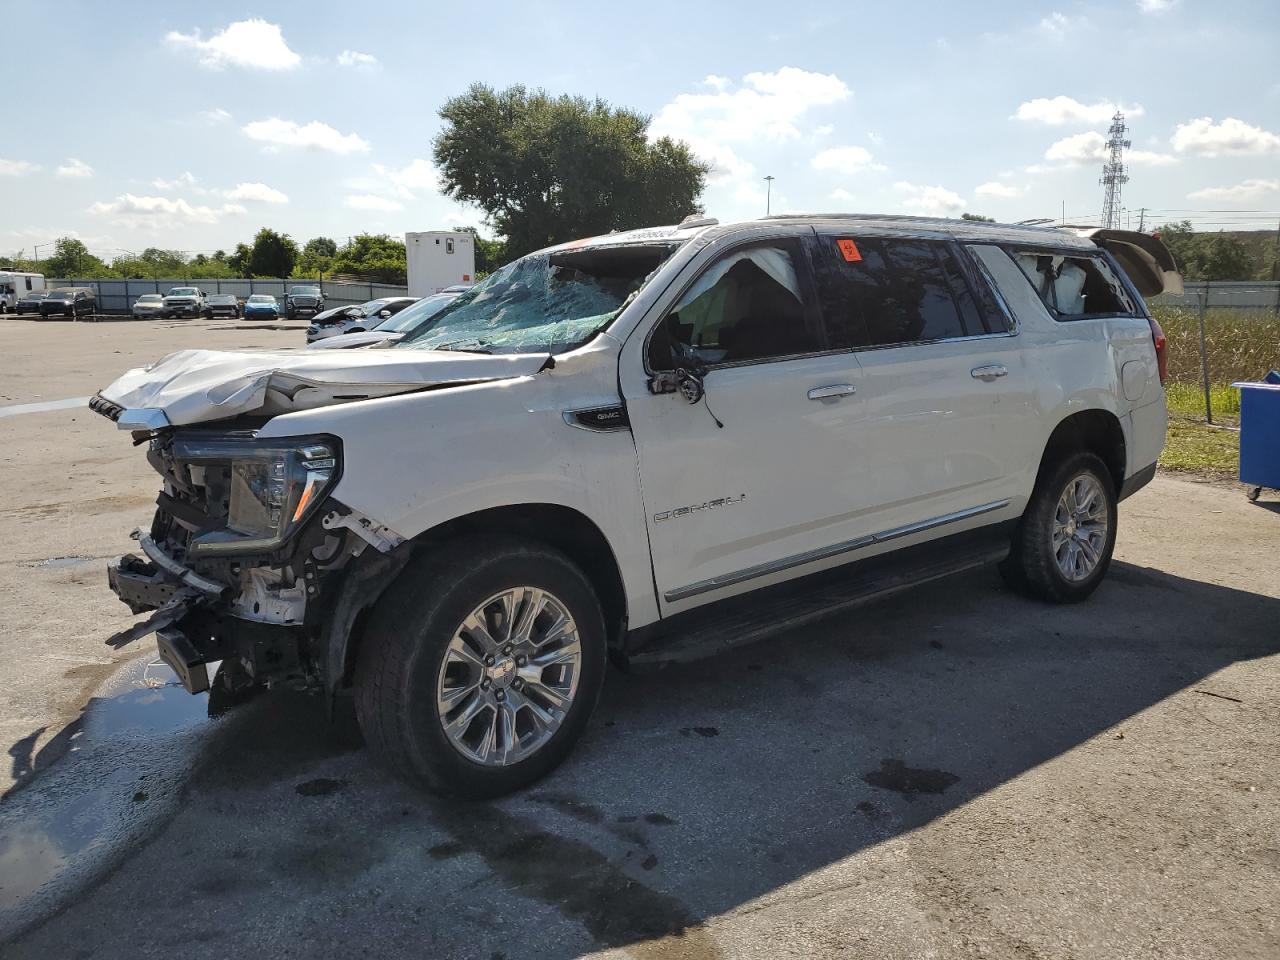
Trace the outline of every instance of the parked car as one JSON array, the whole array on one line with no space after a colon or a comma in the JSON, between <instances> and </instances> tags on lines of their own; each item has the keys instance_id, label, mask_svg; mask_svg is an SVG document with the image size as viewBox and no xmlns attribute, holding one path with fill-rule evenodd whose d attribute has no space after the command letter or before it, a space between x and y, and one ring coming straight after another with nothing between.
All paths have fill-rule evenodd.
<instances>
[{"instance_id":1,"label":"parked car","mask_svg":"<svg viewBox=\"0 0 1280 960\"><path fill-rule=\"evenodd\" d=\"M65 317L76 319L85 316L93 316L97 309L95 292L90 288L69 287L50 290L40 304L40 314L42 318Z\"/></svg>"},{"instance_id":2,"label":"parked car","mask_svg":"<svg viewBox=\"0 0 1280 960\"><path fill-rule=\"evenodd\" d=\"M224 316L234 318L239 318L241 311L241 306L237 296L229 294L212 294L206 296L204 304L204 316L208 319L212 319L218 316Z\"/></svg>"},{"instance_id":3,"label":"parked car","mask_svg":"<svg viewBox=\"0 0 1280 960\"><path fill-rule=\"evenodd\" d=\"M315 688L331 698L350 691L367 743L396 770L435 791L481 798L527 786L560 763L584 731L601 692L607 655L636 666L693 659L778 633L884 594L993 561L1013 587L1052 604L1085 600L1108 572L1121 502L1153 478L1165 435L1165 337L1141 298L1182 286L1167 248L1150 235L895 217L776 217L722 226L710 219L598 237L531 254L498 270L389 349L284 353L178 353L123 375L89 404L141 439L165 486L152 526L135 534L142 553L111 564L109 583L131 610L158 613L113 641L117 646L157 630L160 654L192 692L209 686L208 664L221 661L219 684Z\"/></svg>"},{"instance_id":4,"label":"parked car","mask_svg":"<svg viewBox=\"0 0 1280 960\"><path fill-rule=\"evenodd\" d=\"M167 314L163 296L157 293L140 295L131 307L131 315L136 319L154 319L163 317Z\"/></svg>"},{"instance_id":5,"label":"parked car","mask_svg":"<svg viewBox=\"0 0 1280 960\"><path fill-rule=\"evenodd\" d=\"M340 335L317 340L308 344L308 349L346 349L375 346L391 346L428 321L458 296L459 292L443 292L419 300L393 316L376 324L371 330Z\"/></svg>"},{"instance_id":6,"label":"parked car","mask_svg":"<svg viewBox=\"0 0 1280 960\"><path fill-rule=\"evenodd\" d=\"M278 319L280 315L280 308L277 300L273 295L259 294L252 294L245 302L241 315L243 319Z\"/></svg>"},{"instance_id":7,"label":"parked car","mask_svg":"<svg viewBox=\"0 0 1280 960\"><path fill-rule=\"evenodd\" d=\"M29 313L40 315L40 305L51 291L46 289L40 289L22 294L15 303L15 311L18 315Z\"/></svg>"},{"instance_id":8,"label":"parked car","mask_svg":"<svg viewBox=\"0 0 1280 960\"><path fill-rule=\"evenodd\" d=\"M317 315L307 331L307 344L329 337L350 333L364 332L416 302L418 298L408 297L388 297L375 299L359 305L335 308Z\"/></svg>"},{"instance_id":9,"label":"parked car","mask_svg":"<svg viewBox=\"0 0 1280 960\"><path fill-rule=\"evenodd\" d=\"M199 318L204 311L205 295L199 288L192 286L183 286L170 289L163 299L166 316L174 318Z\"/></svg>"},{"instance_id":10,"label":"parked car","mask_svg":"<svg viewBox=\"0 0 1280 960\"><path fill-rule=\"evenodd\" d=\"M31 272L0 270L0 314L4 314L12 310L17 311L17 303L28 294L45 290L45 277L41 274Z\"/></svg>"},{"instance_id":11,"label":"parked car","mask_svg":"<svg viewBox=\"0 0 1280 960\"><path fill-rule=\"evenodd\" d=\"M316 285L295 285L290 288L286 298L286 319L291 320L307 317L312 317L324 310L324 297L320 287Z\"/></svg>"}]
</instances>

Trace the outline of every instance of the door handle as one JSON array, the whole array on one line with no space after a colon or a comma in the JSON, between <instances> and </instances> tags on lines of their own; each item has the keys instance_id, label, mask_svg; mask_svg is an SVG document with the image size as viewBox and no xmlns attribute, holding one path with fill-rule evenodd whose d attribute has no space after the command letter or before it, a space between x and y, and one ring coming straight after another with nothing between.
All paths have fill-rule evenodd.
<instances>
[{"instance_id":1,"label":"door handle","mask_svg":"<svg viewBox=\"0 0 1280 960\"><path fill-rule=\"evenodd\" d=\"M1008 371L1005 366L998 364L992 364L973 368L971 371L971 377L987 382L991 382L999 378L1007 376Z\"/></svg>"},{"instance_id":2,"label":"door handle","mask_svg":"<svg viewBox=\"0 0 1280 960\"><path fill-rule=\"evenodd\" d=\"M820 400L837 399L855 394L857 388L851 384L835 384L817 387L808 390L807 397L811 400Z\"/></svg>"}]
</instances>

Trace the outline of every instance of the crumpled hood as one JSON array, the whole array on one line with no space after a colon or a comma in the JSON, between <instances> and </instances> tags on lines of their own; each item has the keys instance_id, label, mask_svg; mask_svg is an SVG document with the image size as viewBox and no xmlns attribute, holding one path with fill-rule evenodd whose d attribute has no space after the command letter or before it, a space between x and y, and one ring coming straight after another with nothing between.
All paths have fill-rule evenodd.
<instances>
[{"instance_id":1,"label":"crumpled hood","mask_svg":"<svg viewBox=\"0 0 1280 960\"><path fill-rule=\"evenodd\" d=\"M170 425L184 425L255 413L269 416L316 407L414 391L432 387L511 378L535 374L547 359L541 355L488 355L406 349L369 351L241 352L190 350L176 352L149 366L130 370L99 393L102 398L129 411L160 411Z\"/></svg>"}]
</instances>

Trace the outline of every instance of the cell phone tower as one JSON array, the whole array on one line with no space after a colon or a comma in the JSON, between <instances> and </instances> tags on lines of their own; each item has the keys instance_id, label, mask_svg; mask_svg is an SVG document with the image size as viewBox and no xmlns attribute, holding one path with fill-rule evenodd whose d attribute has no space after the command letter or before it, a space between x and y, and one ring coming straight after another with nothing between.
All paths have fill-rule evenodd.
<instances>
[{"instance_id":1,"label":"cell phone tower","mask_svg":"<svg viewBox=\"0 0 1280 960\"><path fill-rule=\"evenodd\" d=\"M1099 183L1105 186L1105 191L1101 221L1102 228L1118 229L1120 225L1122 187L1128 180L1123 161L1123 151L1131 146L1131 141L1124 138L1127 131L1123 114L1117 111L1113 117L1106 146L1109 152Z\"/></svg>"}]
</instances>

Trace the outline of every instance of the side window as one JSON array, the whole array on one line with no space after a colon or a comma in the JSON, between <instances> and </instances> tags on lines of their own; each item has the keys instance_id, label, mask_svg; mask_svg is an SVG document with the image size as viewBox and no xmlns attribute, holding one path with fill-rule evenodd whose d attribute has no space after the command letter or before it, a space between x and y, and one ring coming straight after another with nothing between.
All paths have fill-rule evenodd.
<instances>
[{"instance_id":1,"label":"side window","mask_svg":"<svg viewBox=\"0 0 1280 960\"><path fill-rule=\"evenodd\" d=\"M1134 303L1106 261L1099 256L1077 256L1041 251L1011 250L1007 251L1057 320L1066 321L1103 316L1137 316Z\"/></svg>"},{"instance_id":2,"label":"side window","mask_svg":"<svg viewBox=\"0 0 1280 960\"><path fill-rule=\"evenodd\" d=\"M26 288L29 292L32 288L32 278L28 277L24 279L26 279Z\"/></svg>"},{"instance_id":3,"label":"side window","mask_svg":"<svg viewBox=\"0 0 1280 960\"><path fill-rule=\"evenodd\" d=\"M782 243L759 245L730 251L705 270L672 308L650 341L650 366L656 370L673 368L672 356L691 356L708 365L772 359L823 350L806 310L796 244Z\"/></svg>"},{"instance_id":4,"label":"side window","mask_svg":"<svg viewBox=\"0 0 1280 960\"><path fill-rule=\"evenodd\" d=\"M857 348L951 339L985 332L964 277L946 245L933 241L834 237L822 237L819 242L830 249L823 252L824 265L818 275L819 294L826 322L842 345Z\"/></svg>"}]
</instances>

